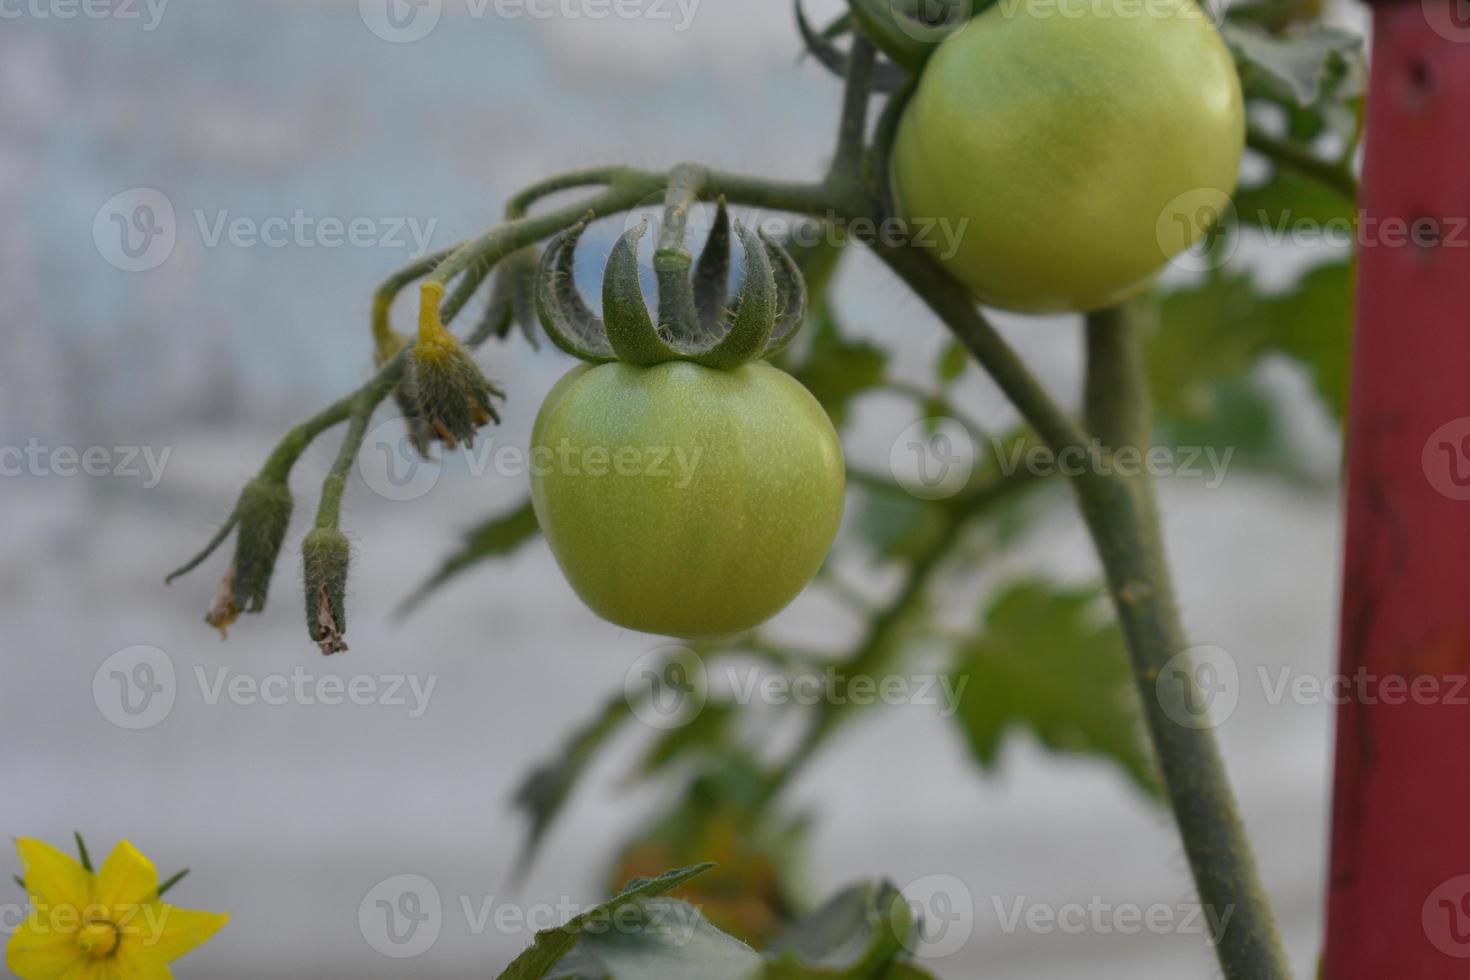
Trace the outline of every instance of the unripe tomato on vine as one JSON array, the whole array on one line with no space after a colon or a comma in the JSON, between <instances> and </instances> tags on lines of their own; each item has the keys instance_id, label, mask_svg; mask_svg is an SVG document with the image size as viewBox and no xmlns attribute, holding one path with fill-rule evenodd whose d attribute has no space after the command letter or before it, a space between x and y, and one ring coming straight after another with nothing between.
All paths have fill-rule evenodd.
<instances>
[{"instance_id":1,"label":"unripe tomato on vine","mask_svg":"<svg viewBox=\"0 0 1470 980\"><path fill-rule=\"evenodd\" d=\"M1224 42L1194 0L1152 0L1147 4L1004 0L981 13L941 43L927 63L899 125L891 159L893 191L899 211L913 222L945 222L952 248L932 250L939 263L987 304L1028 313L1090 311L1116 303L1145 288L1162 265L1204 235L1209 222L1196 219L1197 204L1221 207L1234 190L1246 136L1239 76Z\"/></svg>"},{"instance_id":2,"label":"unripe tomato on vine","mask_svg":"<svg viewBox=\"0 0 1470 980\"><path fill-rule=\"evenodd\" d=\"M660 275L660 327L655 327L643 300L636 257L641 228L625 234L612 251L604 283L604 320L593 317L572 285L571 264L581 226L553 241L544 255L538 290L539 313L554 343L585 361L555 384L538 413L532 436L532 501L538 521L567 579L587 605L607 620L630 629L690 638L718 637L751 629L785 607L816 574L831 546L843 512L845 468L838 436L820 403L796 379L759 359L778 351L798 329L806 301L802 276L782 247L735 225L745 251L743 288L733 308L725 309L724 294L730 235L728 217L722 206L693 285L680 264Z\"/></svg>"}]
</instances>

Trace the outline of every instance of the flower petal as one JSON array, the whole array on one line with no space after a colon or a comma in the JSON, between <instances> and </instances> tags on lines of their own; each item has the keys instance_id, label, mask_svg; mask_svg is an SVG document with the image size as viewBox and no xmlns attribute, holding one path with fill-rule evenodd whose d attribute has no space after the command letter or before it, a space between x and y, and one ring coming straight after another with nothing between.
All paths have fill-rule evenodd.
<instances>
[{"instance_id":1,"label":"flower petal","mask_svg":"<svg viewBox=\"0 0 1470 980\"><path fill-rule=\"evenodd\" d=\"M83 957L76 961L71 967L57 977L57 980L108 980L107 969L108 960Z\"/></svg>"},{"instance_id":2,"label":"flower petal","mask_svg":"<svg viewBox=\"0 0 1470 980\"><path fill-rule=\"evenodd\" d=\"M27 890L34 906L38 909L49 906L69 906L78 910L86 908L92 901L92 875L86 871L78 861L44 841L28 838L17 838L16 845Z\"/></svg>"},{"instance_id":3,"label":"flower petal","mask_svg":"<svg viewBox=\"0 0 1470 980\"><path fill-rule=\"evenodd\" d=\"M105 961L108 967L102 976L104 980L173 980L173 974L166 964L159 960L145 957L114 956Z\"/></svg>"},{"instance_id":4,"label":"flower petal","mask_svg":"<svg viewBox=\"0 0 1470 980\"><path fill-rule=\"evenodd\" d=\"M158 878L156 869L151 861L125 839L117 844L100 869L97 875L96 901L106 906L130 908L143 905L153 899L158 888Z\"/></svg>"},{"instance_id":5,"label":"flower petal","mask_svg":"<svg viewBox=\"0 0 1470 980\"><path fill-rule=\"evenodd\" d=\"M46 916L33 912L12 934L6 949L6 966L24 980L54 980L66 971L80 956L76 946L74 933L53 928Z\"/></svg>"},{"instance_id":6,"label":"flower petal","mask_svg":"<svg viewBox=\"0 0 1470 980\"><path fill-rule=\"evenodd\" d=\"M140 963L144 961L165 962L175 960L207 941L230 920L228 914L186 909L160 902L156 902L144 907L122 932L119 951L128 961Z\"/></svg>"}]
</instances>

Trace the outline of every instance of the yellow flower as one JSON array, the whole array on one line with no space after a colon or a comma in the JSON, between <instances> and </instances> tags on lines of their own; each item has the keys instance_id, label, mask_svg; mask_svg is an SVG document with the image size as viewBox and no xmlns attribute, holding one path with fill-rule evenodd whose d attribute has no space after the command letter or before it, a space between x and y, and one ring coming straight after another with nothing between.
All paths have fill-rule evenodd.
<instances>
[{"instance_id":1,"label":"yellow flower","mask_svg":"<svg viewBox=\"0 0 1470 980\"><path fill-rule=\"evenodd\" d=\"M21 980L168 980L173 976L167 964L205 942L228 921L228 915L184 909L160 901L155 865L126 840L120 841L95 875L68 855L37 839L19 838L16 843L32 911L7 943L6 964Z\"/></svg>"}]
</instances>

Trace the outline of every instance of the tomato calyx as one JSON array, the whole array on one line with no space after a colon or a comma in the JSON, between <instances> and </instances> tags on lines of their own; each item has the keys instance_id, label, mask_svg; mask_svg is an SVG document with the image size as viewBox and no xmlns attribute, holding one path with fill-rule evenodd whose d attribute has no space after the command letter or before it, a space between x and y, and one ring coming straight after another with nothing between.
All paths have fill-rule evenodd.
<instances>
[{"instance_id":1,"label":"tomato calyx","mask_svg":"<svg viewBox=\"0 0 1470 980\"><path fill-rule=\"evenodd\" d=\"M731 218L722 199L698 264L691 270L691 258L681 242L662 242L653 259L658 289L657 318L651 315L643 294L639 264L639 243L649 230L647 221L621 235L611 251L603 280L603 317L593 313L579 292L573 278L575 250L588 224L586 220L554 237L545 249L537 277L536 300L541 322L552 341L567 353L594 364L617 360L644 367L681 359L717 369L731 369L778 352L794 337L805 315L807 293L801 270L785 249L766 234L753 232ZM733 304L726 293L732 238L738 238L744 251L742 284Z\"/></svg>"}]
</instances>

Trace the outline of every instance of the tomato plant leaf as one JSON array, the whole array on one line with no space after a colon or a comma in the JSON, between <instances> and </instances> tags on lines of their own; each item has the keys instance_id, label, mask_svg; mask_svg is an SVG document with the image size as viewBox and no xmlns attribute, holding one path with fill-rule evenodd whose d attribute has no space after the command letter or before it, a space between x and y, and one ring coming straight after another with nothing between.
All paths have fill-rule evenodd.
<instances>
[{"instance_id":1,"label":"tomato plant leaf","mask_svg":"<svg viewBox=\"0 0 1470 980\"><path fill-rule=\"evenodd\" d=\"M963 344L957 340L951 340L946 345L936 361L935 366L935 376L942 385L949 385L958 379L963 373L969 362L969 354Z\"/></svg>"},{"instance_id":2,"label":"tomato plant leaf","mask_svg":"<svg viewBox=\"0 0 1470 980\"><path fill-rule=\"evenodd\" d=\"M801 919L762 953L714 927L696 906L675 898L646 896L616 900L618 907L595 917L599 928L578 927L575 943L547 973L518 975L517 979L543 976L553 980L878 980L891 977L924 980L930 975L905 960L903 945L913 933L914 918L906 902L890 884L864 884L845 890L816 912Z\"/></svg>"},{"instance_id":3,"label":"tomato plant leaf","mask_svg":"<svg viewBox=\"0 0 1470 980\"><path fill-rule=\"evenodd\" d=\"M730 745L733 728L737 715L734 703L727 701L709 701L689 723L666 731L650 747L636 772L641 776L648 776L664 768L682 756L704 750L720 751Z\"/></svg>"},{"instance_id":4,"label":"tomato plant leaf","mask_svg":"<svg viewBox=\"0 0 1470 980\"><path fill-rule=\"evenodd\" d=\"M1221 32L1237 61L1246 93L1304 107L1318 104L1327 96L1346 95L1347 82L1355 76L1355 65L1361 57L1363 38L1350 32L1320 23L1280 35L1273 34L1253 25L1228 21L1222 25Z\"/></svg>"},{"instance_id":5,"label":"tomato plant leaf","mask_svg":"<svg viewBox=\"0 0 1470 980\"><path fill-rule=\"evenodd\" d=\"M1354 203L1335 190L1321 183L1278 169L1265 183L1239 189L1234 196L1236 219L1240 225L1258 230L1266 236L1267 244L1274 246L1297 244L1292 238L1292 230L1300 228L1320 229L1326 234L1345 233L1350 243L1357 219Z\"/></svg>"},{"instance_id":6,"label":"tomato plant leaf","mask_svg":"<svg viewBox=\"0 0 1470 980\"><path fill-rule=\"evenodd\" d=\"M531 823L517 860L517 877L529 867L546 833L566 802L578 779L597 752L618 729L634 715L627 699L621 692L609 700L596 718L575 732L554 759L536 768L525 777L515 793L512 805L526 812Z\"/></svg>"},{"instance_id":7,"label":"tomato plant leaf","mask_svg":"<svg viewBox=\"0 0 1470 980\"><path fill-rule=\"evenodd\" d=\"M494 516L466 533L461 548L450 556L433 575L401 604L398 611L401 616L409 613L424 601L428 595L470 567L488 559L508 556L525 543L539 534L539 526L530 501L526 500L513 510Z\"/></svg>"},{"instance_id":8,"label":"tomato plant leaf","mask_svg":"<svg viewBox=\"0 0 1470 980\"><path fill-rule=\"evenodd\" d=\"M884 967L904 952L904 945L914 934L915 923L912 910L897 890L887 882L857 884L839 893L819 909L803 917L767 947L766 952L779 964L814 966L845 976L879 976Z\"/></svg>"},{"instance_id":9,"label":"tomato plant leaf","mask_svg":"<svg viewBox=\"0 0 1470 980\"><path fill-rule=\"evenodd\" d=\"M1353 302L1353 267L1349 260L1317 267L1306 274L1293 290L1268 300L1266 304L1272 325L1274 346L1304 365L1326 407L1340 420L1345 416L1348 393Z\"/></svg>"},{"instance_id":10,"label":"tomato plant leaf","mask_svg":"<svg viewBox=\"0 0 1470 980\"><path fill-rule=\"evenodd\" d=\"M551 974L551 970L581 939L605 935L618 936L623 934L622 913L631 912L630 918L638 920L642 901L656 897L676 888L709 868L711 864L702 864L668 872L655 878L635 879L613 898L578 915L559 926L538 932L531 947L518 956L500 976L498 980L538 980ZM636 936L644 934L635 930L631 934ZM559 972L556 976L572 976Z\"/></svg>"},{"instance_id":11,"label":"tomato plant leaf","mask_svg":"<svg viewBox=\"0 0 1470 980\"><path fill-rule=\"evenodd\" d=\"M819 400L839 430L846 420L851 402L860 395L883 383L888 356L881 347L868 342L851 340L843 336L837 322L829 310L823 310L814 318L815 322L809 329L811 341L799 363L790 372Z\"/></svg>"},{"instance_id":12,"label":"tomato plant leaf","mask_svg":"<svg viewBox=\"0 0 1470 980\"><path fill-rule=\"evenodd\" d=\"M1120 634L1113 623L1099 619L1098 591L1066 590L1041 581L1027 581L1007 588L988 606L980 631L962 645L954 671L955 685L964 684L956 717L977 761L986 769L996 765L1006 734L1017 729L1029 731L1045 746L1057 752L1093 755L1116 763L1136 784L1150 794L1158 793L1152 760L1142 738L1142 720Z\"/></svg>"}]
</instances>

